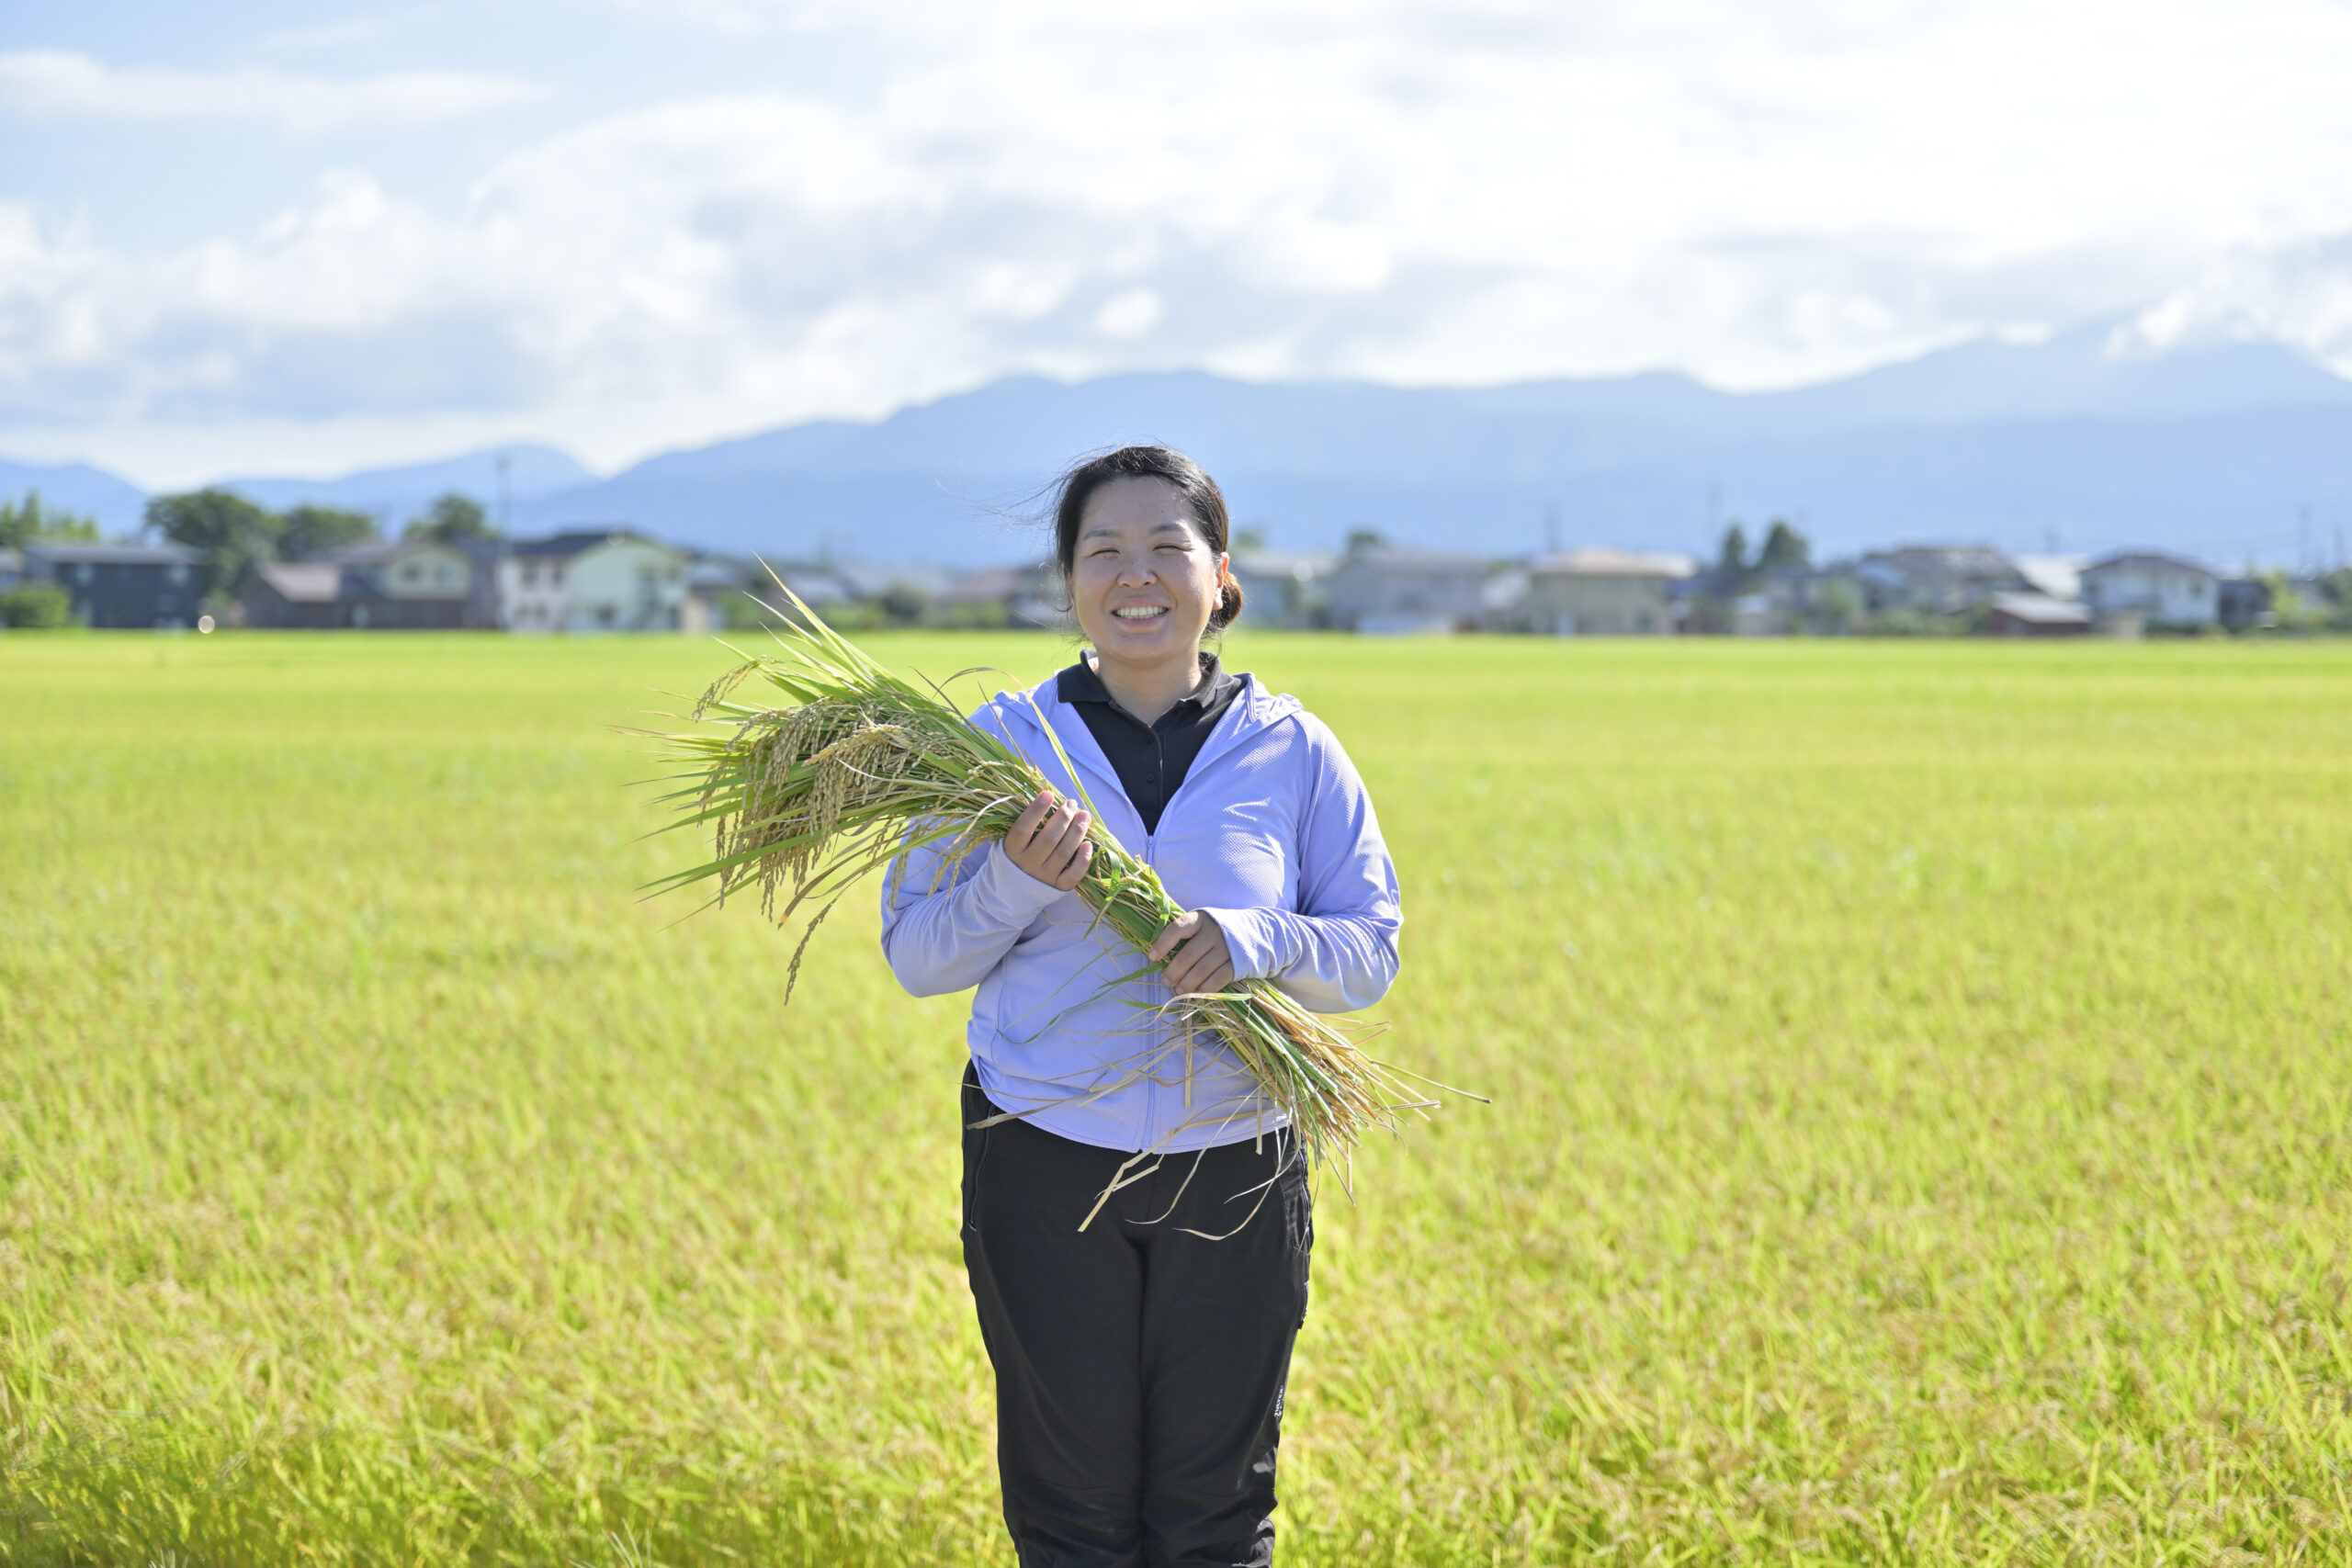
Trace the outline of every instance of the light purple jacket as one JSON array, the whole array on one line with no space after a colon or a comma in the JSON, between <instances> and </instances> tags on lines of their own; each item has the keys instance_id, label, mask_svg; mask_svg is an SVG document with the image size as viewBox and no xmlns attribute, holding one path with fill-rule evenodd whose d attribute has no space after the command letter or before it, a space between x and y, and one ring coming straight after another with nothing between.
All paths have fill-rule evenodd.
<instances>
[{"instance_id":1,"label":"light purple jacket","mask_svg":"<svg viewBox=\"0 0 2352 1568\"><path fill-rule=\"evenodd\" d=\"M882 903L884 950L899 982L915 996L940 995L977 985L967 1038L982 1088L995 1104L1073 1141L1120 1150L1177 1152L1249 1139L1284 1122L1227 1047L1203 1032L1189 1040L1161 1010L1172 995L1157 968L1094 919L1081 899L1028 875L992 843L943 874L943 848L916 850L886 883ZM1397 972L1398 884L1366 792L1336 738L1291 696L1269 694L1245 673L1243 689L1218 722L1150 835L1080 715L1058 699L1055 682L992 700L973 719L1024 753L1064 795L1083 796L1116 840L1154 868L1180 906L1207 911L1224 931L1238 978L1268 977L1312 1010L1332 1013L1368 1006L1384 996ZM1048 724L1080 775L1072 782L1040 725Z\"/></svg>"}]
</instances>

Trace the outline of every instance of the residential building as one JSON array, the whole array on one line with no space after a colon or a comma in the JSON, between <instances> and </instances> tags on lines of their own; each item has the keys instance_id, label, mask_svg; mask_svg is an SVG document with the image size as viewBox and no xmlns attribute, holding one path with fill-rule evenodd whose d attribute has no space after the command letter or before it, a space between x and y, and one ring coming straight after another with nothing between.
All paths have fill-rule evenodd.
<instances>
[{"instance_id":1,"label":"residential building","mask_svg":"<svg viewBox=\"0 0 2352 1568\"><path fill-rule=\"evenodd\" d=\"M1328 583L1336 563L1329 555L1290 554L1261 550L1236 550L1229 555L1229 570L1244 593L1246 624L1267 628L1307 629L1330 625Z\"/></svg>"},{"instance_id":2,"label":"residential building","mask_svg":"<svg viewBox=\"0 0 2352 1568\"><path fill-rule=\"evenodd\" d=\"M2220 577L2194 562L2156 553L2127 552L2109 556L2084 569L2081 575L2085 603L2098 620L2135 615L2147 626L2183 629L2216 624L2220 621Z\"/></svg>"},{"instance_id":3,"label":"residential building","mask_svg":"<svg viewBox=\"0 0 2352 1568\"><path fill-rule=\"evenodd\" d=\"M754 583L745 562L719 557L704 557L695 559L687 568L682 629L692 635L709 635L724 630L730 608L740 605L748 612L752 604L746 593L755 593L765 582Z\"/></svg>"},{"instance_id":4,"label":"residential building","mask_svg":"<svg viewBox=\"0 0 2352 1568\"><path fill-rule=\"evenodd\" d=\"M1393 635L1476 629L1491 613L1485 592L1491 571L1487 558L1471 553L1372 547L1351 551L1331 573L1328 592L1331 625L1342 629L1374 635Z\"/></svg>"},{"instance_id":5,"label":"residential building","mask_svg":"<svg viewBox=\"0 0 2352 1568\"><path fill-rule=\"evenodd\" d=\"M495 626L494 616L479 618L473 589L476 577L495 572L494 565L458 545L420 538L356 547L334 558L342 578L340 595L349 607L345 624L358 627L390 629L457 629L471 626Z\"/></svg>"},{"instance_id":6,"label":"residential building","mask_svg":"<svg viewBox=\"0 0 2352 1568\"><path fill-rule=\"evenodd\" d=\"M1982 628L1986 635L2015 637L2054 637L2085 635L2091 629L2091 614L2084 605L2039 592L1997 592L1987 603Z\"/></svg>"},{"instance_id":7,"label":"residential building","mask_svg":"<svg viewBox=\"0 0 2352 1568\"><path fill-rule=\"evenodd\" d=\"M178 545L110 546L35 540L23 548L23 575L27 581L51 582L67 592L74 617L88 626L105 628L173 628L191 626L198 616L200 595L200 555Z\"/></svg>"},{"instance_id":8,"label":"residential building","mask_svg":"<svg viewBox=\"0 0 2352 1568\"><path fill-rule=\"evenodd\" d=\"M0 548L0 592L17 587L23 579L24 566L22 552L15 548Z\"/></svg>"},{"instance_id":9,"label":"residential building","mask_svg":"<svg viewBox=\"0 0 2352 1568\"><path fill-rule=\"evenodd\" d=\"M573 531L511 545L497 565L502 625L516 632L666 632L684 629L687 590L685 556L672 547L620 527Z\"/></svg>"},{"instance_id":10,"label":"residential building","mask_svg":"<svg viewBox=\"0 0 2352 1568\"><path fill-rule=\"evenodd\" d=\"M263 629L329 629L351 625L342 593L343 570L332 562L272 562L261 566L239 594L246 626Z\"/></svg>"},{"instance_id":11,"label":"residential building","mask_svg":"<svg viewBox=\"0 0 2352 1568\"><path fill-rule=\"evenodd\" d=\"M1023 568L996 568L972 572L947 582L933 596L933 613L942 624L958 626L1002 626L1063 629L1073 624L1058 571L1042 563Z\"/></svg>"},{"instance_id":12,"label":"residential building","mask_svg":"<svg viewBox=\"0 0 2352 1568\"><path fill-rule=\"evenodd\" d=\"M2009 557L1992 546L1977 544L1908 545L1863 556L1852 574L1861 583L1871 612L1910 611L1939 615L1956 615L1984 606L1995 592L2034 592L2035 587Z\"/></svg>"},{"instance_id":13,"label":"residential building","mask_svg":"<svg viewBox=\"0 0 2352 1568\"><path fill-rule=\"evenodd\" d=\"M487 548L421 538L358 546L323 561L273 562L260 568L240 594L247 626L259 628L365 629L452 629L495 626L494 592L483 592L483 581L494 572L494 554Z\"/></svg>"},{"instance_id":14,"label":"residential building","mask_svg":"<svg viewBox=\"0 0 2352 1568\"><path fill-rule=\"evenodd\" d=\"M1529 630L1547 635L1625 636L1667 635L1674 631L1670 585L1693 575L1695 564L1686 556L1634 552L1604 547L1585 547L1536 560L1526 569L1527 590L1520 604L1518 623Z\"/></svg>"},{"instance_id":15,"label":"residential building","mask_svg":"<svg viewBox=\"0 0 2352 1568\"><path fill-rule=\"evenodd\" d=\"M2275 626L2278 618L2274 612L2273 592L2270 583L2257 578L2222 579L2217 590L2217 612L2221 624L2232 631Z\"/></svg>"}]
</instances>

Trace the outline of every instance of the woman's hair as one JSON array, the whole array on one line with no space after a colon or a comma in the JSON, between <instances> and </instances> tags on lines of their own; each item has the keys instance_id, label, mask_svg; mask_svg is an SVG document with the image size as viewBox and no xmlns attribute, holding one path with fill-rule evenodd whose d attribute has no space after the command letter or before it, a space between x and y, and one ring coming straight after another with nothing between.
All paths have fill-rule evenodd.
<instances>
[{"instance_id":1,"label":"woman's hair","mask_svg":"<svg viewBox=\"0 0 2352 1568\"><path fill-rule=\"evenodd\" d=\"M1091 495L1107 482L1125 477L1164 479L1179 492L1204 538L1214 552L1222 555L1228 551L1230 526L1227 504L1217 485L1196 462L1181 453L1159 446L1129 446L1087 458L1068 470L1055 485L1055 557L1067 586L1072 580L1080 527ZM1245 596L1228 571L1222 576L1220 595L1208 621L1209 629L1222 631L1239 615Z\"/></svg>"}]
</instances>

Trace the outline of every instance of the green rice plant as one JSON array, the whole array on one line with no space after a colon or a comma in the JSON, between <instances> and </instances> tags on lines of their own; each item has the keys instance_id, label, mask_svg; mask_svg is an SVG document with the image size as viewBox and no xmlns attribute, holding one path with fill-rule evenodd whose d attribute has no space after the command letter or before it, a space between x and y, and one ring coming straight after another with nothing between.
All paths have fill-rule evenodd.
<instances>
[{"instance_id":1,"label":"green rice plant","mask_svg":"<svg viewBox=\"0 0 2352 1568\"><path fill-rule=\"evenodd\" d=\"M676 826L707 827L714 835L714 858L653 883L655 893L716 883L711 903L756 885L763 911L782 924L816 903L790 967L794 978L816 927L849 886L879 868L902 877L910 851L944 843L941 875L1003 835L1049 781L1027 757L972 723L938 687L903 680L835 633L778 581L798 623L775 634L782 656L750 656L708 688L692 716L729 727L660 736L664 756L681 769L662 800L681 813ZM1176 995L1166 1005L1189 1059L1192 1042L1204 1031L1229 1046L1287 1119L1303 1151L1316 1166L1346 1157L1367 1131L1395 1128L1399 1111L1433 1110L1440 1102L1405 1083L1411 1076L1371 1057L1346 1032L1264 979L1245 979L1216 991ZM1151 868L1118 844L1087 798L1093 856L1076 890L1098 919L1141 953L1182 910ZM764 708L732 699L754 677L788 699L785 705ZM1129 1064L1127 1083L1158 1070L1158 1053L1144 1053ZM1079 773L1056 739L1053 747L1071 780ZM1149 973L1148 963L1121 980Z\"/></svg>"}]
</instances>

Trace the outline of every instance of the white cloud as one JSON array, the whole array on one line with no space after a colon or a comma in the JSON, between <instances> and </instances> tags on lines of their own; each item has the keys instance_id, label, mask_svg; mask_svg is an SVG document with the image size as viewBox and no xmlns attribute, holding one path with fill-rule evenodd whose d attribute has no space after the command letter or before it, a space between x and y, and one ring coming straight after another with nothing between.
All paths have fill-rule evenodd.
<instances>
[{"instance_id":1,"label":"white cloud","mask_svg":"<svg viewBox=\"0 0 2352 1568\"><path fill-rule=\"evenodd\" d=\"M461 118L544 97L545 87L509 77L458 72L412 72L341 81L255 68L212 73L147 68L116 69L80 54L56 51L0 51L0 113L27 118L156 121L196 119L258 122L300 134L376 126L416 126Z\"/></svg>"},{"instance_id":2,"label":"white cloud","mask_svg":"<svg viewBox=\"0 0 2352 1568\"><path fill-rule=\"evenodd\" d=\"M2342 233L2276 247L2241 251L2190 286L2173 292L2138 315L2118 333L2119 348L2158 353L2177 345L2215 341L2280 341L2301 345L2344 376L2352 377L2352 233Z\"/></svg>"},{"instance_id":3,"label":"white cloud","mask_svg":"<svg viewBox=\"0 0 2352 1568\"><path fill-rule=\"evenodd\" d=\"M379 432L473 411L485 428L535 427L609 463L662 445L817 414L874 413L1017 369L1072 375L1182 364L1256 376L1358 375L1399 381L1471 381L1676 366L1735 386L1816 378L1981 333L2025 333L2177 295L2307 345L2340 344L2341 249L2310 248L2352 221L2352 8L2318 0L1953 0L1537 4L1204 0L1180 12L1031 0L978 7L882 0L856 7L715 0L695 15L756 50L770 34L865 63L821 96L775 92L690 96L582 124L502 157L457 210L432 210L346 170L258 232L136 257L14 212L0 229L0 438L21 450L67 429L289 428L304 418Z\"/></svg>"}]
</instances>

